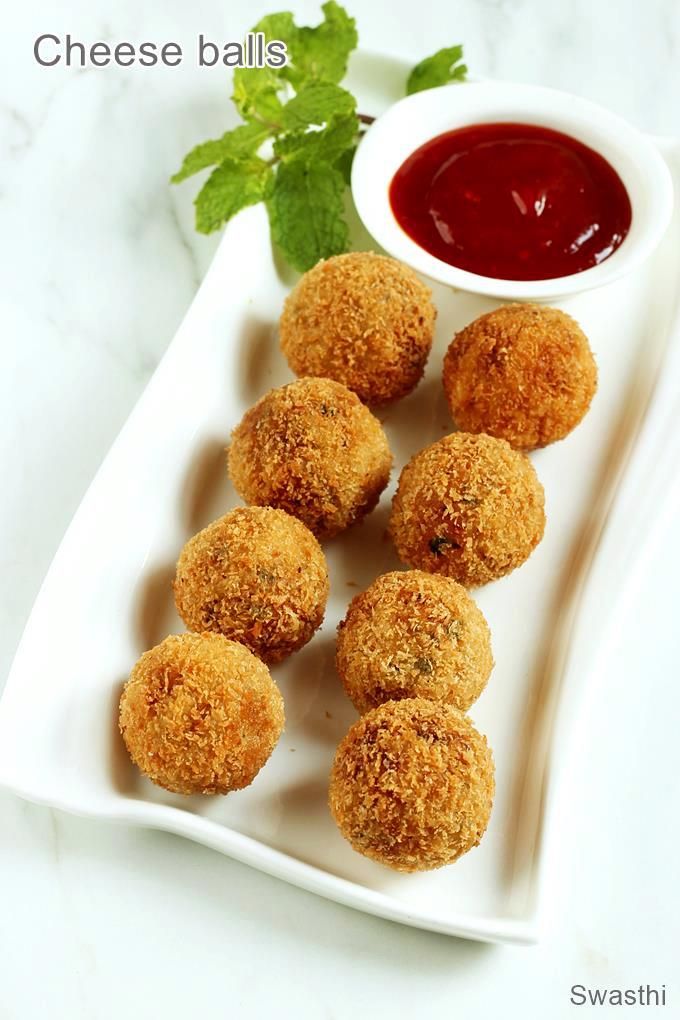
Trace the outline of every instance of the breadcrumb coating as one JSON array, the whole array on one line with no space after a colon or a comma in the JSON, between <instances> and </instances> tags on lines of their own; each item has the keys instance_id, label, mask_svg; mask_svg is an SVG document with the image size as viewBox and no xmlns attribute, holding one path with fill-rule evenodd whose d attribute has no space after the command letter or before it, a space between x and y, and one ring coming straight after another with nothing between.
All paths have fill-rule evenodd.
<instances>
[{"instance_id":1,"label":"breadcrumb coating","mask_svg":"<svg viewBox=\"0 0 680 1020\"><path fill-rule=\"evenodd\" d=\"M270 505L284 510L302 520L319 539L332 537L358 521L374 508L389 479L392 459L384 432L379 422L352 392L343 385L329 379L305 378L270 391L249 410L234 431L228 454L229 471L233 484L243 499L251 505Z\"/></svg>"},{"instance_id":2,"label":"breadcrumb coating","mask_svg":"<svg viewBox=\"0 0 680 1020\"><path fill-rule=\"evenodd\" d=\"M283 700L265 665L244 646L217 634L186 634L170 636L139 658L120 697L119 727L132 761L155 784L179 794L223 794L248 786L271 755L284 727Z\"/></svg>"},{"instance_id":3,"label":"breadcrumb coating","mask_svg":"<svg viewBox=\"0 0 680 1020\"><path fill-rule=\"evenodd\" d=\"M317 540L303 523L281 510L265 507L240 507L220 518L189 540L179 558L174 585L175 601L180 615L189 630L218 632L245 645L265 662L277 662L306 644L322 622L329 590L329 580L325 558Z\"/></svg>"},{"instance_id":4,"label":"breadcrumb coating","mask_svg":"<svg viewBox=\"0 0 680 1020\"><path fill-rule=\"evenodd\" d=\"M545 524L543 488L528 457L504 441L482 434L455 433L439 440L417 453L403 469L393 502L389 528L399 556L407 565L451 577L467 587L475 587L506 575L526 560L543 536Z\"/></svg>"},{"instance_id":5,"label":"breadcrumb coating","mask_svg":"<svg viewBox=\"0 0 680 1020\"><path fill-rule=\"evenodd\" d=\"M368 404L379 405L394 401L408 394L420 381L431 348L436 314L430 288L421 282L412 269L392 258L370 252L355 252L324 259L303 275L286 300L280 322L280 345L292 371L299 376L321 376L331 378L346 385Z\"/></svg>"},{"instance_id":6,"label":"breadcrumb coating","mask_svg":"<svg viewBox=\"0 0 680 1020\"><path fill-rule=\"evenodd\" d=\"M444 358L443 384L453 419L460 429L474 433L482 432L506 440L515 448L527 450L544 446L564 438L578 425L588 410L597 388L597 369L587 338L577 323L561 310L533 304L514 304L501 307L477 319L454 337Z\"/></svg>"},{"instance_id":7,"label":"breadcrumb coating","mask_svg":"<svg viewBox=\"0 0 680 1020\"><path fill-rule=\"evenodd\" d=\"M445 702L464 712L477 699L486 685L493 666L489 628L481 611L465 589L453 579L413 570L391 572L377 578L367 590L352 599L345 619L339 624L336 664L346 692L357 709L363 713L387 701L421 697Z\"/></svg>"},{"instance_id":8,"label":"breadcrumb coating","mask_svg":"<svg viewBox=\"0 0 680 1020\"><path fill-rule=\"evenodd\" d=\"M342 834L358 852L398 871L409 872L433 869L452 863L479 843L487 827L495 790L493 759L485 737L478 732L468 717L449 705L419 698L387 702L367 713L354 724L337 749L331 775L329 797L330 810Z\"/></svg>"}]
</instances>

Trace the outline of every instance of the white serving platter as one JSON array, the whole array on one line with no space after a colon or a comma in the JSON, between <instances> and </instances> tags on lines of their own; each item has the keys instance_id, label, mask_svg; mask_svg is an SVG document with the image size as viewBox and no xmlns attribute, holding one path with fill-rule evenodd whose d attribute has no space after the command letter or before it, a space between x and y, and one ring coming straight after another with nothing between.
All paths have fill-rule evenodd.
<instances>
[{"instance_id":1,"label":"white serving platter","mask_svg":"<svg viewBox=\"0 0 680 1020\"><path fill-rule=\"evenodd\" d=\"M675 504L680 463L678 432L680 353L677 296L680 273L680 216L678 211L660 251L637 276L561 303L582 324L591 339L600 371L600 388L588 417L567 440L532 456L546 490L548 525L544 541L523 568L475 594L491 626L496 666L488 687L470 713L495 750L498 789L492 820L482 844L452 867L415 877L396 874L359 856L340 837L326 807L327 779L335 747L356 715L337 679L333 664L335 628L350 598L380 573L399 566L385 532L391 494L402 464L419 448L451 429L440 385L441 358L453 333L495 302L434 287L440 320L426 377L411 397L382 414L396 461L392 484L375 512L361 525L327 545L332 586L326 622L309 646L273 671L286 705L286 731L269 763L249 789L220 798L181 798L156 789L131 766L117 731L117 706L122 684L140 653L180 627L170 588L177 553L190 535L238 502L227 480L224 451L232 427L263 392L292 378L278 350L275 327L289 282L272 256L265 212L258 206L241 213L227 228L212 266L162 362L92 483L56 555L26 627L0 706L0 783L26 799L82 815L153 827L181 834L308 890L382 917L447 934L492 941L529 942L536 939L551 885L547 833L557 841L564 821L556 807L557 777L577 728L579 707L622 593L634 593L635 565L662 514ZM402 94L408 67L399 61L359 53L348 80L364 112L379 113ZM659 141L680 194L680 145Z\"/></svg>"}]
</instances>

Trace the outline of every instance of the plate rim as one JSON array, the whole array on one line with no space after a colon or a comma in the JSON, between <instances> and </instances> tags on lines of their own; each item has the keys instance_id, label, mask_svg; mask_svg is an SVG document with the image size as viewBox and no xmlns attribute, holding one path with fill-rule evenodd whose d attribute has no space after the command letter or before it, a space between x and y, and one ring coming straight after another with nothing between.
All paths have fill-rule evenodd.
<instances>
[{"instance_id":1,"label":"plate rim","mask_svg":"<svg viewBox=\"0 0 680 1020\"><path fill-rule=\"evenodd\" d=\"M380 892L333 874L228 826L177 807L117 795L100 797L86 805L70 798L31 790L6 771L0 754L0 787L34 804L88 818L155 829L192 839L264 872L346 906L396 922L452 936L524 945L537 942L546 910L541 893L549 858L543 838L532 863L531 906L519 917L486 917L454 912L445 918L418 911ZM31 635L33 617L63 550L75 530L92 491L112 456L133 424L139 406L153 389L159 386L190 315L194 314L208 283L218 271L228 245L228 228L223 234L204 277L157 366L95 472L57 548L35 598L11 664L0 700L0 733L9 703L16 693L15 676L20 668L24 647ZM652 407L656 407L656 386L655 382L611 494L611 511L615 507L632 462L637 456ZM552 762L546 762L548 794L539 818L541 834L545 836L553 827L555 789ZM410 66L404 58L362 48L355 56L369 64L377 60L404 69ZM680 321L680 302L678 298L660 361L664 365ZM651 136L662 151L678 150L678 140ZM586 587L609 522L605 523L585 576Z\"/></svg>"}]
</instances>

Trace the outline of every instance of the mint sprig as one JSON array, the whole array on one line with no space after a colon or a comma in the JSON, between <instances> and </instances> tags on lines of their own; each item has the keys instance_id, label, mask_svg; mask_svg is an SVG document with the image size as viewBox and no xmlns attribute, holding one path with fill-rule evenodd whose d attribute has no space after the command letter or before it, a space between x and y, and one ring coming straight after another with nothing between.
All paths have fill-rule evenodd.
<instances>
[{"instance_id":1,"label":"mint sprig","mask_svg":"<svg viewBox=\"0 0 680 1020\"><path fill-rule=\"evenodd\" d=\"M179 171L172 176L171 183L179 183L201 170L214 166L226 160L255 154L269 135L269 129L253 122L241 125L226 133L220 138L199 144L187 154Z\"/></svg>"},{"instance_id":2,"label":"mint sprig","mask_svg":"<svg viewBox=\"0 0 680 1020\"><path fill-rule=\"evenodd\" d=\"M303 85L294 97L290 99L282 109L280 121L283 130L305 130L312 127L320 127L329 123L332 118L349 117L355 114L356 102L353 96L338 85L326 82L313 82Z\"/></svg>"},{"instance_id":3,"label":"mint sprig","mask_svg":"<svg viewBox=\"0 0 680 1020\"><path fill-rule=\"evenodd\" d=\"M441 49L415 66L407 80L407 95L453 82L460 82L466 80L468 67L463 63L463 48L460 44L455 46Z\"/></svg>"},{"instance_id":4,"label":"mint sprig","mask_svg":"<svg viewBox=\"0 0 680 1020\"><path fill-rule=\"evenodd\" d=\"M272 178L272 167L262 159L252 156L228 157L214 170L201 190L196 201L196 227L200 232L209 233L218 228L243 208L261 201L266 197Z\"/></svg>"},{"instance_id":5,"label":"mint sprig","mask_svg":"<svg viewBox=\"0 0 680 1020\"><path fill-rule=\"evenodd\" d=\"M251 31L264 33L267 41L277 39L286 43L289 63L281 68L239 68L234 71L232 99L244 123L217 138L193 147L171 179L174 184L211 167L212 171L195 199L196 229L206 234L218 229L245 207L265 200L273 240L289 263L300 272L310 268L320 259L349 250L349 231L344 215L344 193L349 181L353 155L364 127L373 118L357 114L355 98L339 84L345 75L350 55L358 41L355 22L335 0L322 4L323 20L317 27L297 26L290 12L274 13L263 18ZM408 93L452 80L464 80L466 71L460 47L451 47L420 63L408 77Z\"/></svg>"},{"instance_id":6,"label":"mint sprig","mask_svg":"<svg viewBox=\"0 0 680 1020\"><path fill-rule=\"evenodd\" d=\"M320 161L309 164L296 159L279 167L267 203L272 238L285 254L288 261L299 270L310 268L321 259L347 251L349 244L349 231L343 215L343 199L346 183L341 171L329 163Z\"/></svg>"}]
</instances>

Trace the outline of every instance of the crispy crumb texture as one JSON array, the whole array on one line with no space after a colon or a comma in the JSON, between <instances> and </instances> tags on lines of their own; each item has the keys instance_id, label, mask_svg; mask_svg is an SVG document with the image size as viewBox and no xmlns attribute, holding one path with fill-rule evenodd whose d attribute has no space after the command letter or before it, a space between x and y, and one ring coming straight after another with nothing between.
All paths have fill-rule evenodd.
<instances>
[{"instance_id":1,"label":"crispy crumb texture","mask_svg":"<svg viewBox=\"0 0 680 1020\"><path fill-rule=\"evenodd\" d=\"M502 440L482 434L455 433L438 440L415 455L402 471L392 507L390 532L400 557L406 565L451 577L467 587L475 587L506 575L526 560L543 536L545 525L543 488L528 457Z\"/></svg>"},{"instance_id":2,"label":"crispy crumb texture","mask_svg":"<svg viewBox=\"0 0 680 1020\"><path fill-rule=\"evenodd\" d=\"M377 578L368 589L353 598L345 618L339 625L336 658L337 668L346 692L358 710L363 713L387 701L419 697L443 701L465 712L479 696L486 685L493 666L489 628L481 611L466 590L454 580L418 570L390 572Z\"/></svg>"},{"instance_id":3,"label":"crispy crumb texture","mask_svg":"<svg viewBox=\"0 0 680 1020\"><path fill-rule=\"evenodd\" d=\"M374 508L389 479L392 460L385 434L379 422L354 394L343 385L329 379L308 378L269 391L249 410L233 433L228 455L229 472L234 485L244 500L252 505L277 507L302 520L318 538L332 537L358 521Z\"/></svg>"},{"instance_id":4,"label":"crispy crumb texture","mask_svg":"<svg viewBox=\"0 0 680 1020\"><path fill-rule=\"evenodd\" d=\"M428 870L452 863L479 843L488 825L494 794L494 770L492 756L485 737L478 732L467 716L450 706L420 698L386 703L364 715L353 725L337 749L331 775L329 797L330 810L342 834L358 852L396 870L406 872Z\"/></svg>"},{"instance_id":5,"label":"crispy crumb texture","mask_svg":"<svg viewBox=\"0 0 680 1020\"><path fill-rule=\"evenodd\" d=\"M325 376L345 384L365 402L372 405L385 404L403 397L415 387L421 378L431 348L436 315L431 291L409 267L392 258L368 252L353 252L323 260L303 275L286 300L280 322L281 347L291 369L299 376Z\"/></svg>"},{"instance_id":6,"label":"crispy crumb texture","mask_svg":"<svg viewBox=\"0 0 680 1020\"><path fill-rule=\"evenodd\" d=\"M324 555L316 538L303 523L281 510L265 507L239 507L215 521L188 541L179 557L174 585L175 600L179 614L190 630L217 632L243 644L267 663L278 662L307 643L322 622L329 590L328 572Z\"/></svg>"},{"instance_id":7,"label":"crispy crumb texture","mask_svg":"<svg viewBox=\"0 0 680 1020\"><path fill-rule=\"evenodd\" d=\"M217 634L186 634L171 636L142 655L134 667L120 697L119 728L133 762L153 783L179 794L223 794L248 786L269 758L284 728L283 700L265 665L243 646Z\"/></svg>"},{"instance_id":8,"label":"crispy crumb texture","mask_svg":"<svg viewBox=\"0 0 680 1020\"><path fill-rule=\"evenodd\" d=\"M461 430L476 433L482 432L506 440L518 450L542 447L565 437L578 425L588 410L597 388L597 369L587 338L577 323L563 311L536 304L511 304L497 309L477 319L454 337L444 358L443 384L453 419Z\"/></svg>"}]
</instances>

